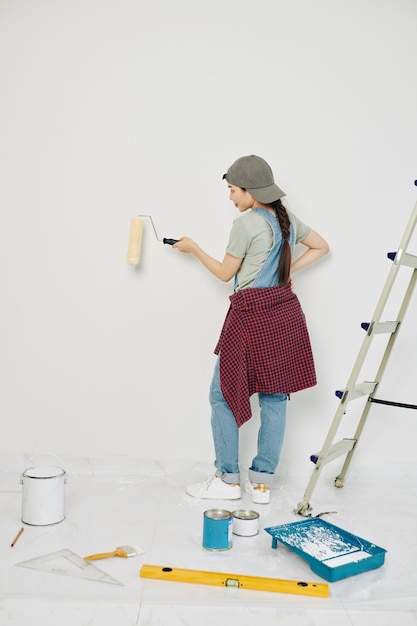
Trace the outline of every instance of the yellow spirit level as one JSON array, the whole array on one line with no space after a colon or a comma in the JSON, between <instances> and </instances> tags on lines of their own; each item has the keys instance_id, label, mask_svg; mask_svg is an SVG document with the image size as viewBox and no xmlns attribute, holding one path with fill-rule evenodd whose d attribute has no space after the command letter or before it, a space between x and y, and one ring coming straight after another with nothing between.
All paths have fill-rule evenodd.
<instances>
[{"instance_id":1,"label":"yellow spirit level","mask_svg":"<svg viewBox=\"0 0 417 626\"><path fill-rule=\"evenodd\" d=\"M140 569L140 577L172 581L228 587L303 595L322 597L329 597L329 586L325 583L320 583L278 579L236 574L231 574L156 566L145 564Z\"/></svg>"}]
</instances>

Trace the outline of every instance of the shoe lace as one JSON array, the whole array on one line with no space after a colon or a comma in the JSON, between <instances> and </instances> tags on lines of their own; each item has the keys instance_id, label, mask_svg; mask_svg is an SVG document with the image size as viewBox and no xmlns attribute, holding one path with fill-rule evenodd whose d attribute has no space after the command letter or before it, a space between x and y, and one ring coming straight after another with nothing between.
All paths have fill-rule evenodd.
<instances>
[{"instance_id":1,"label":"shoe lace","mask_svg":"<svg viewBox=\"0 0 417 626\"><path fill-rule=\"evenodd\" d=\"M216 474L213 475L208 477L206 480L204 485L206 490L212 483L212 482L218 479L222 481L226 485L231 487L240 486L240 483L225 483L227 482L223 481L222 480L222 478Z\"/></svg>"}]
</instances>

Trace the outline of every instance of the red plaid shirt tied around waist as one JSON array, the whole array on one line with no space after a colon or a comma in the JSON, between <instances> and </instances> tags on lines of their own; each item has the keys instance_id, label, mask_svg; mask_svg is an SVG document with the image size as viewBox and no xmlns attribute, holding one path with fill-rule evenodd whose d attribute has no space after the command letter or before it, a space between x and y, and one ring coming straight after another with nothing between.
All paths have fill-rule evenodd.
<instances>
[{"instance_id":1,"label":"red plaid shirt tied around waist","mask_svg":"<svg viewBox=\"0 0 417 626\"><path fill-rule=\"evenodd\" d=\"M276 393L289 394L316 385L316 376L312 352L304 314L298 299L289 285L271 287L263 289L251 288L241 290L230 297L230 305L214 354L220 354L220 378L222 392L239 426L251 418L250 396L258 392L269 394Z\"/></svg>"}]
</instances>

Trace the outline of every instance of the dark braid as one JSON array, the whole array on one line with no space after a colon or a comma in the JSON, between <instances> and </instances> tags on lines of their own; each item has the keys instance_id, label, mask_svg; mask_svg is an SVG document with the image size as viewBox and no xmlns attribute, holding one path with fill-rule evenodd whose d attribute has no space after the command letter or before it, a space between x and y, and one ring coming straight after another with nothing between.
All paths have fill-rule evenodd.
<instances>
[{"instance_id":1,"label":"dark braid","mask_svg":"<svg viewBox=\"0 0 417 626\"><path fill-rule=\"evenodd\" d=\"M288 214L280 199L270 203L271 208L273 209L280 226L283 238L284 239L278 267L278 284L286 284L290 282L291 256L291 248L289 243L290 233L290 222Z\"/></svg>"}]
</instances>

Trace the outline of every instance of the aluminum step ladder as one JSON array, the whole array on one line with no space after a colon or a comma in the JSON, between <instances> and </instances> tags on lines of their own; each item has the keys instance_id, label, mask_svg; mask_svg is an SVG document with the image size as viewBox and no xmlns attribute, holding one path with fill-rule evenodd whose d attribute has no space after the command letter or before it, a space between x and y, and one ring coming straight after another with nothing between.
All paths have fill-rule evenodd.
<instances>
[{"instance_id":1,"label":"aluminum step ladder","mask_svg":"<svg viewBox=\"0 0 417 626\"><path fill-rule=\"evenodd\" d=\"M409 304L417 279L417 257L408 253L407 249L417 222L417 202L416 202L397 251L386 255L393 262L371 322L360 325L367 332L349 378L344 389L336 392L336 396L341 398L330 428L321 450L310 457L315 466L301 502L297 506L295 512L301 515L309 517L312 509L310 500L324 466L336 458L345 457L344 463L340 473L335 479L335 486L340 488L344 486L345 477L366 422L372 404L376 403L412 409L417 409L416 405L378 399L375 395L384 373L389 358ZM408 266L413 270L395 321L380 321L383 313L401 266ZM377 373L372 381L357 382L373 339L378 334L386 334L388 339ZM335 441L336 435L349 402L358 398L368 396L353 437Z\"/></svg>"}]
</instances>

